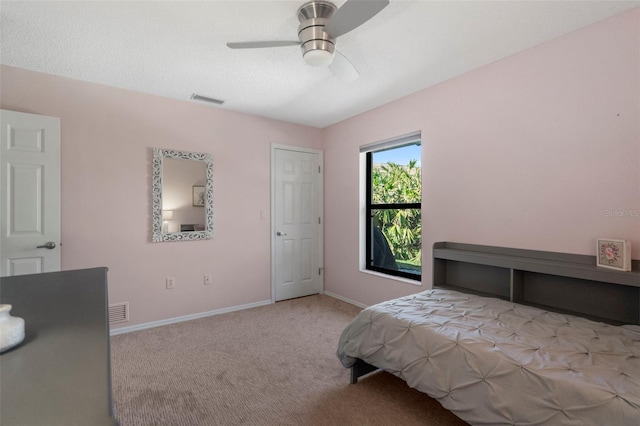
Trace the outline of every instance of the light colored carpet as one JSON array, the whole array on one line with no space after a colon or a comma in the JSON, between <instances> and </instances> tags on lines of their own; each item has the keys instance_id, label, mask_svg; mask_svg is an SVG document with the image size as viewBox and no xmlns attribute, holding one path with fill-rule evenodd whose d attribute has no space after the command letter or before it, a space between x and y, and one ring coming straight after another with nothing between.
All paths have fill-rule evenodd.
<instances>
[{"instance_id":1,"label":"light colored carpet","mask_svg":"<svg viewBox=\"0 0 640 426\"><path fill-rule=\"evenodd\" d=\"M361 309L328 296L316 295L281 302L271 305L115 336L111 340L113 391L116 418L122 426L145 425L459 425L464 423L429 397L408 387L403 381L387 373L374 373L360 380L356 385L349 385L349 371L341 365L335 354L340 332Z\"/></svg>"}]
</instances>

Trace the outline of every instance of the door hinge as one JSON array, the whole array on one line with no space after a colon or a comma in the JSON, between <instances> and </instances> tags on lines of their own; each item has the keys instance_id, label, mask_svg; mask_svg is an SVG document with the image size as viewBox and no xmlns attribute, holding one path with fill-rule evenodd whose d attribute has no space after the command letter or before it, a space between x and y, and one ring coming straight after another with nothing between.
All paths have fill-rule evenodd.
<instances>
[{"instance_id":1,"label":"door hinge","mask_svg":"<svg viewBox=\"0 0 640 426\"><path fill-rule=\"evenodd\" d=\"M321 173L321 166L318 166L318 173Z\"/></svg>"},{"instance_id":2,"label":"door hinge","mask_svg":"<svg viewBox=\"0 0 640 426\"><path fill-rule=\"evenodd\" d=\"M321 219L319 216L318 220L318 224L321 224Z\"/></svg>"},{"instance_id":3,"label":"door hinge","mask_svg":"<svg viewBox=\"0 0 640 426\"><path fill-rule=\"evenodd\" d=\"M321 275L322 269L323 268L318 268L318 275Z\"/></svg>"}]
</instances>

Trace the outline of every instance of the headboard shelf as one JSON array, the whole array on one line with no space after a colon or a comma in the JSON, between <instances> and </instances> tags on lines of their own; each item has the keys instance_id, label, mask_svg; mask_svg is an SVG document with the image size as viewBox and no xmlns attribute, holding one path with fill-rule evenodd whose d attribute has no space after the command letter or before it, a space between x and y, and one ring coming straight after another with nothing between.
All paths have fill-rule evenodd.
<instances>
[{"instance_id":1,"label":"headboard shelf","mask_svg":"<svg viewBox=\"0 0 640 426\"><path fill-rule=\"evenodd\" d=\"M558 312L569 313L616 324L623 323L640 324L640 261L632 261L633 271L626 272L597 268L594 256L446 242L437 242L433 248L433 286L455 289L481 295L496 297L523 304L541 307Z\"/></svg>"},{"instance_id":2,"label":"headboard shelf","mask_svg":"<svg viewBox=\"0 0 640 426\"><path fill-rule=\"evenodd\" d=\"M497 298L505 300L510 300L509 297L506 297L499 295L494 294L487 292L476 290L472 288L453 285L437 285L437 287L442 289L449 290L457 291L484 297L490 297Z\"/></svg>"}]
</instances>

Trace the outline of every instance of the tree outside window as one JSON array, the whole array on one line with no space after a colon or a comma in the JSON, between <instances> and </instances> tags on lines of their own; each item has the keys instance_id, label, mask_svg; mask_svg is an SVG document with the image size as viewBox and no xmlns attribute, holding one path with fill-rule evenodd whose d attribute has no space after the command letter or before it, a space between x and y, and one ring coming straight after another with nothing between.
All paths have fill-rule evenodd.
<instances>
[{"instance_id":1,"label":"tree outside window","mask_svg":"<svg viewBox=\"0 0 640 426\"><path fill-rule=\"evenodd\" d=\"M421 280L421 145L414 143L413 144L367 152L367 265L367 269L398 276Z\"/></svg>"}]
</instances>

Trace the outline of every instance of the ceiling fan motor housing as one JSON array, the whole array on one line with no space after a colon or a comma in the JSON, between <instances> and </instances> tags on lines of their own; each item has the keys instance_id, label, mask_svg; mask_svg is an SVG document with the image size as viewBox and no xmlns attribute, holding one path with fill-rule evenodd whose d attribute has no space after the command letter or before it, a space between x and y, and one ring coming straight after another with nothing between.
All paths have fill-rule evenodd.
<instances>
[{"instance_id":1,"label":"ceiling fan motor housing","mask_svg":"<svg viewBox=\"0 0 640 426\"><path fill-rule=\"evenodd\" d=\"M333 3L326 1L311 1L302 5L298 11L298 18L300 22L298 29L298 34L304 59L308 64L318 66L326 66L330 64L333 58L335 47L335 39L324 31L325 25L337 9Z\"/></svg>"}]
</instances>

